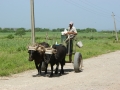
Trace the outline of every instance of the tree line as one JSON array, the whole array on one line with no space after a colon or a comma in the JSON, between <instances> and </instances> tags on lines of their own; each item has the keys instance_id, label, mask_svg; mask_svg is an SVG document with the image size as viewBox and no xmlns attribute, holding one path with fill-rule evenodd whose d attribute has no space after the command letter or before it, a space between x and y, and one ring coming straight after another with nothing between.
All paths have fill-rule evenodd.
<instances>
[{"instance_id":1,"label":"tree line","mask_svg":"<svg viewBox=\"0 0 120 90\"><path fill-rule=\"evenodd\" d=\"M0 28L0 32L15 32L21 30L25 31L26 32L31 32L31 29L19 28ZM64 28L58 28L54 29L44 28L35 28L35 32L45 32L49 31L56 32L60 32L64 31ZM92 32L90 31L95 32L96 32L98 31L94 28L87 28L85 29L77 29L78 32Z\"/></svg>"},{"instance_id":2,"label":"tree line","mask_svg":"<svg viewBox=\"0 0 120 90\"><path fill-rule=\"evenodd\" d=\"M25 32L31 32L31 29L19 28L0 28L0 32L5 33L15 33L15 35L19 35L20 36L25 35ZM87 28L83 29L77 29L77 32L85 33L94 32L109 33L113 33L116 31L112 30L111 31L109 30L104 30L98 31L94 28ZM35 32L50 32L48 31L53 32L60 32L64 31L65 28L58 28L54 29L44 28L35 28ZM120 33L120 30L117 32Z\"/></svg>"}]
</instances>

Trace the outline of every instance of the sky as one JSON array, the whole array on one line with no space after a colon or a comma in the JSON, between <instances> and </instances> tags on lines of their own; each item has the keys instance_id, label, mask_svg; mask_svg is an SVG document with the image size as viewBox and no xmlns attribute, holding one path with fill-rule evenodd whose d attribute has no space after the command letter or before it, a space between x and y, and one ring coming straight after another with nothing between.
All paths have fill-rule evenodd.
<instances>
[{"instance_id":1,"label":"sky","mask_svg":"<svg viewBox=\"0 0 120 90\"><path fill-rule=\"evenodd\" d=\"M117 30L120 30L120 10L119 12L120 6L120 0L34 0L34 5L35 23L35 27L43 28L47 28L51 29L56 28L68 28L69 22L71 21L73 22L75 27L81 29L90 28L94 28L98 30L114 30L114 20L112 16L112 11L114 14L116 25ZM0 27L3 28L19 28L23 27L27 29L30 29L31 27L31 19L30 4L30 0L0 0Z\"/></svg>"}]
</instances>

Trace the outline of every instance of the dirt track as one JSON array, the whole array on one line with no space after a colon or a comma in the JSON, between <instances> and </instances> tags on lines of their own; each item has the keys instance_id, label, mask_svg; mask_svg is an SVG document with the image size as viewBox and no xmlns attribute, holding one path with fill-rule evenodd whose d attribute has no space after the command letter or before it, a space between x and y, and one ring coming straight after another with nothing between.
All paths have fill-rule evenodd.
<instances>
[{"instance_id":1,"label":"dirt track","mask_svg":"<svg viewBox=\"0 0 120 90\"><path fill-rule=\"evenodd\" d=\"M84 60L83 65L84 63L83 72L77 73L74 72L72 63L67 63L65 67L65 74L61 76L54 76L53 78L45 77L44 75L40 77L33 77L37 72L37 70L32 70L28 71L18 74L16 74L11 77L0 77L0 90L120 90L120 51L116 51L111 53L102 55Z\"/></svg>"}]
</instances>

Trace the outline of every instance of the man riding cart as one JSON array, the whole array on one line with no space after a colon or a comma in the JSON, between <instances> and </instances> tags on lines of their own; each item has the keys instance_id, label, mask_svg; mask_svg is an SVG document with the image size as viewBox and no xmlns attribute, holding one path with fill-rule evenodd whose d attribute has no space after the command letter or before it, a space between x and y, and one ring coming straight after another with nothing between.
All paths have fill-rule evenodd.
<instances>
[{"instance_id":1,"label":"man riding cart","mask_svg":"<svg viewBox=\"0 0 120 90\"><path fill-rule=\"evenodd\" d=\"M75 27L73 26L73 22L70 22L69 24L68 31L66 31L62 34L66 37L65 43L66 42L67 51L67 55L69 55L69 59L68 63L71 63L72 62L72 58L73 48L73 41L76 35L77 35L77 31Z\"/></svg>"}]
</instances>

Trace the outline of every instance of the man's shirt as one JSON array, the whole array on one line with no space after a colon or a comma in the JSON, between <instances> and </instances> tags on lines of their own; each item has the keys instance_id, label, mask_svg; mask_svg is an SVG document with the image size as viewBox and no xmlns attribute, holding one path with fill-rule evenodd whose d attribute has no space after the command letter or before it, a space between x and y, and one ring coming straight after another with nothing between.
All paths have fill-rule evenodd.
<instances>
[{"instance_id":1,"label":"man's shirt","mask_svg":"<svg viewBox=\"0 0 120 90\"><path fill-rule=\"evenodd\" d=\"M70 32L74 32L77 33L77 31L75 27L73 26L70 30L70 27L68 27L68 31ZM71 39L73 37L74 39L75 35L71 34L70 34Z\"/></svg>"},{"instance_id":2,"label":"man's shirt","mask_svg":"<svg viewBox=\"0 0 120 90\"><path fill-rule=\"evenodd\" d=\"M70 32L74 32L77 33L77 31L75 27L73 26L70 30L70 27L68 27L68 31Z\"/></svg>"}]
</instances>

